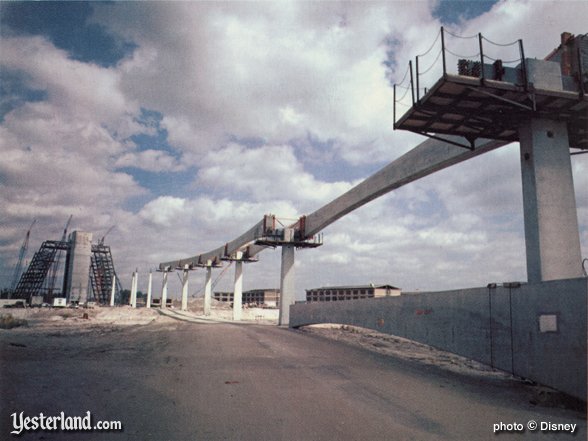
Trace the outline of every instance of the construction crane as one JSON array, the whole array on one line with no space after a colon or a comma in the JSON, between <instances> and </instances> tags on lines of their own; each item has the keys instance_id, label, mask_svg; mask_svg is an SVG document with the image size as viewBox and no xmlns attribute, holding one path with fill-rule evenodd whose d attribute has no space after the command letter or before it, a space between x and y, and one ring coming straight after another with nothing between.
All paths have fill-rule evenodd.
<instances>
[{"instance_id":1,"label":"construction crane","mask_svg":"<svg viewBox=\"0 0 588 441\"><path fill-rule=\"evenodd\" d=\"M14 270L13 278L11 286L11 293L15 291L17 285L21 274L23 263L28 247L30 235L32 228L36 222L36 219L34 219L31 224L27 232L24 240L21 246L17 263Z\"/></svg>"},{"instance_id":2,"label":"construction crane","mask_svg":"<svg viewBox=\"0 0 588 441\"><path fill-rule=\"evenodd\" d=\"M65 241L67 237L67 232L73 216L73 214L69 217L64 229L61 241Z\"/></svg>"},{"instance_id":3,"label":"construction crane","mask_svg":"<svg viewBox=\"0 0 588 441\"><path fill-rule=\"evenodd\" d=\"M99 245L103 245L104 244L104 240L107 235L115 228L115 225L112 225L102 237L99 242Z\"/></svg>"},{"instance_id":4,"label":"construction crane","mask_svg":"<svg viewBox=\"0 0 588 441\"><path fill-rule=\"evenodd\" d=\"M48 283L48 292L47 290L49 300L53 299L53 293L56 281L56 278L61 258L61 250L59 250L56 255L51 272ZM65 242L67 238L67 232L72 219L73 215L70 215L63 231L61 242Z\"/></svg>"}]
</instances>

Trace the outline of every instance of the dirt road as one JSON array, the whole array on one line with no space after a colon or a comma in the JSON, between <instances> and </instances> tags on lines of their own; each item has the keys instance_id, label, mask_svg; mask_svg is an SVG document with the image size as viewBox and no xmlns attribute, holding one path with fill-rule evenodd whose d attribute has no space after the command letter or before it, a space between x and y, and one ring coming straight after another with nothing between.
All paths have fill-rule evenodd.
<instances>
[{"instance_id":1,"label":"dirt road","mask_svg":"<svg viewBox=\"0 0 588 441\"><path fill-rule=\"evenodd\" d=\"M511 379L465 374L369 351L309 333L270 326L174 322L169 319L162 323L128 327L106 326L46 330L24 329L0 330L1 439L45 440L389 440L586 439L586 419L580 411L535 404L533 388ZM45 415L85 416L89 410L94 421L122 421L123 431L68 432L40 430L13 437L11 413L28 416ZM526 424L530 421L576 424L575 437L565 432L534 432L493 434L494 424Z\"/></svg>"}]
</instances>

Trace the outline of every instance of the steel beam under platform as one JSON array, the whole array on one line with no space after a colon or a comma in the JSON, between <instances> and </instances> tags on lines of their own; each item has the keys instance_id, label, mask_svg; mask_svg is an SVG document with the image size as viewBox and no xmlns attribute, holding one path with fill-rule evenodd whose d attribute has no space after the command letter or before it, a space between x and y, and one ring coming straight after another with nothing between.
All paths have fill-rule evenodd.
<instances>
[{"instance_id":1,"label":"steel beam under platform","mask_svg":"<svg viewBox=\"0 0 588 441\"><path fill-rule=\"evenodd\" d=\"M506 82L448 74L438 80L430 90L394 124L394 128L410 131L429 136L431 134L460 136L467 140L465 147L469 147L472 140L480 138L494 139L510 142L519 140L519 127L530 118L539 118L563 121L567 124L570 148L588 149L588 97L579 92L530 87L527 91L523 86Z\"/></svg>"}]
</instances>

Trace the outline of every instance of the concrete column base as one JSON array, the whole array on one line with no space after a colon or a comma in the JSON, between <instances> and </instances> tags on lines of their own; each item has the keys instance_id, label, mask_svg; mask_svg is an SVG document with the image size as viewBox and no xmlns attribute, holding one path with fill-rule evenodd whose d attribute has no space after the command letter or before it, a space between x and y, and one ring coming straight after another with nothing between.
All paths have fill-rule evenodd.
<instances>
[{"instance_id":1,"label":"concrete column base","mask_svg":"<svg viewBox=\"0 0 588 441\"><path fill-rule=\"evenodd\" d=\"M150 308L151 307L152 291L152 274L150 271L148 279L147 299L146 304L146 308Z\"/></svg>"},{"instance_id":2,"label":"concrete column base","mask_svg":"<svg viewBox=\"0 0 588 441\"><path fill-rule=\"evenodd\" d=\"M139 273L135 272L133 273L132 282L131 294L130 303L132 308L136 308L137 300L137 290L138 278L138 274Z\"/></svg>"},{"instance_id":3,"label":"concrete column base","mask_svg":"<svg viewBox=\"0 0 588 441\"><path fill-rule=\"evenodd\" d=\"M523 125L519 130L521 151L521 161L528 282L533 283L543 281L581 277L583 275L581 264L581 250L567 129L566 123L536 118Z\"/></svg>"},{"instance_id":4,"label":"concrete column base","mask_svg":"<svg viewBox=\"0 0 588 441\"><path fill-rule=\"evenodd\" d=\"M243 267L242 269L243 261L236 261L235 272L234 294L233 297L233 321L240 321L242 318L242 283Z\"/></svg>"},{"instance_id":5,"label":"concrete column base","mask_svg":"<svg viewBox=\"0 0 588 441\"><path fill-rule=\"evenodd\" d=\"M164 270L163 275L162 285L161 302L161 308L166 308L168 286L167 288L168 282L168 272Z\"/></svg>"},{"instance_id":6,"label":"concrete column base","mask_svg":"<svg viewBox=\"0 0 588 441\"><path fill-rule=\"evenodd\" d=\"M115 300L116 284L116 276L113 276L112 286L111 290L110 305L112 308L115 304Z\"/></svg>"},{"instance_id":7,"label":"concrete column base","mask_svg":"<svg viewBox=\"0 0 588 441\"><path fill-rule=\"evenodd\" d=\"M204 294L204 315L208 317L211 313L211 308L212 286L212 269L210 266L206 268L207 273L206 274L206 278Z\"/></svg>"},{"instance_id":8,"label":"concrete column base","mask_svg":"<svg viewBox=\"0 0 588 441\"><path fill-rule=\"evenodd\" d=\"M279 319L278 324L281 326L288 326L289 322L290 306L295 303L295 281L294 277L295 249L294 245L282 245L281 268L280 291L280 298Z\"/></svg>"},{"instance_id":9,"label":"concrete column base","mask_svg":"<svg viewBox=\"0 0 588 441\"><path fill-rule=\"evenodd\" d=\"M189 271L186 269L183 270L182 287L182 295L181 310L183 311L187 311L188 309L188 283Z\"/></svg>"}]
</instances>

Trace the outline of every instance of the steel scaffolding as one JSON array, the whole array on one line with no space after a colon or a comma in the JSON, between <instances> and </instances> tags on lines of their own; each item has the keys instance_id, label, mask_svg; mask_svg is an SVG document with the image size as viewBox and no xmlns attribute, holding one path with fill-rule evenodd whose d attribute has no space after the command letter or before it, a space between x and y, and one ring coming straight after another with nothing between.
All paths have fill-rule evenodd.
<instances>
[{"instance_id":1,"label":"steel scaffolding","mask_svg":"<svg viewBox=\"0 0 588 441\"><path fill-rule=\"evenodd\" d=\"M68 263L71 257L71 243L67 241L45 241L34 255L28 267L19 280L12 297L31 301L33 296L42 296L44 302L52 303L54 297L66 297L67 289L63 281L63 293L54 290L57 267L59 263L59 253L66 251L66 267L63 271L67 272ZM101 304L109 304L112 291L112 284L115 279L115 299L119 299L122 289L119 279L116 275L110 246L100 243L92 246L91 262L88 273L88 278L91 289L89 300L95 301Z\"/></svg>"},{"instance_id":2,"label":"steel scaffolding","mask_svg":"<svg viewBox=\"0 0 588 441\"><path fill-rule=\"evenodd\" d=\"M43 296L45 301L50 301L53 299L45 298L48 294L46 285L47 277L51 266L55 264L57 252L61 250L69 251L70 246L68 242L58 241L44 241L40 248L35 254L27 269L22 275L18 283L13 296L15 298L29 299L33 296Z\"/></svg>"},{"instance_id":3,"label":"steel scaffolding","mask_svg":"<svg viewBox=\"0 0 588 441\"><path fill-rule=\"evenodd\" d=\"M92 245L92 252L90 274L90 280L92 288L92 296L93 300L101 304L109 304L110 300L113 278L115 278L115 299L119 297L121 290L121 285L119 279L116 274L110 247L101 243L97 245Z\"/></svg>"}]
</instances>

